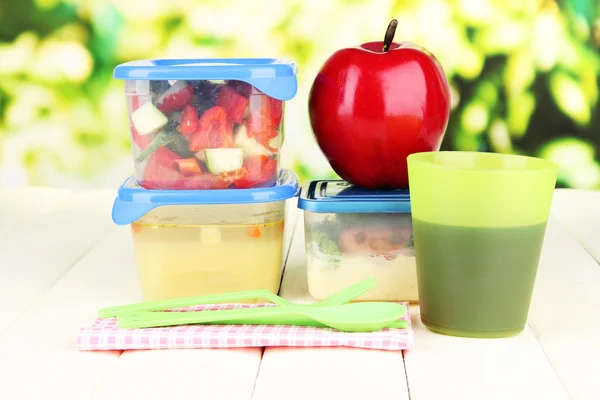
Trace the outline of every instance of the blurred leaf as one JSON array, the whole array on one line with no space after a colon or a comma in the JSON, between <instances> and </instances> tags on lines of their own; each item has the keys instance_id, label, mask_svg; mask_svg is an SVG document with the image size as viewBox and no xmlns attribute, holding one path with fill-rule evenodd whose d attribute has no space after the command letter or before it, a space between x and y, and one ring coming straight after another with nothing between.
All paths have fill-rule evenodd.
<instances>
[{"instance_id":1,"label":"blurred leaf","mask_svg":"<svg viewBox=\"0 0 600 400\"><path fill-rule=\"evenodd\" d=\"M484 58L482 54L474 47L467 44L460 47L458 61L456 68L456 72L466 79L471 80L476 78L480 74L483 67L484 62Z\"/></svg>"},{"instance_id":2,"label":"blurred leaf","mask_svg":"<svg viewBox=\"0 0 600 400\"><path fill-rule=\"evenodd\" d=\"M567 115L576 122L581 125L586 125L590 120L590 107L582 88L580 82L575 81L572 77L565 73L560 71L554 71L550 77L550 89L557 106Z\"/></svg>"},{"instance_id":3,"label":"blurred leaf","mask_svg":"<svg viewBox=\"0 0 600 400\"><path fill-rule=\"evenodd\" d=\"M94 40L90 42L90 48L95 56L102 63L109 63L113 61L118 42L119 37L123 23L123 19L112 4L103 1L101 2L96 1L92 3L91 10L91 25L94 35Z\"/></svg>"},{"instance_id":4,"label":"blurred leaf","mask_svg":"<svg viewBox=\"0 0 600 400\"><path fill-rule=\"evenodd\" d=\"M490 25L482 29L475 34L475 44L488 55L510 53L525 46L531 29L522 21L517 21L505 20L493 25Z\"/></svg>"},{"instance_id":5,"label":"blurred leaf","mask_svg":"<svg viewBox=\"0 0 600 400\"><path fill-rule=\"evenodd\" d=\"M475 90L475 98L479 99L486 105L488 109L493 109L497 105L499 88L490 80L482 80Z\"/></svg>"},{"instance_id":6,"label":"blurred leaf","mask_svg":"<svg viewBox=\"0 0 600 400\"><path fill-rule=\"evenodd\" d=\"M591 62L585 64L576 72L580 78L581 87L583 91L588 102L592 107L595 106L598 100L598 89L600 77L600 71L596 72Z\"/></svg>"},{"instance_id":7,"label":"blurred leaf","mask_svg":"<svg viewBox=\"0 0 600 400\"><path fill-rule=\"evenodd\" d=\"M535 95L528 91L515 94L507 98L507 122L510 133L513 138L521 138L526 134L530 119L536 105Z\"/></svg>"},{"instance_id":8,"label":"blurred leaf","mask_svg":"<svg viewBox=\"0 0 600 400\"><path fill-rule=\"evenodd\" d=\"M2 14L0 14L0 40L12 40L17 36L24 31L31 30L42 36L50 35L54 30L72 21L77 19L77 10L75 6L69 4L61 3L57 6L48 10L44 10L37 7L32 0L2 0Z\"/></svg>"},{"instance_id":9,"label":"blurred leaf","mask_svg":"<svg viewBox=\"0 0 600 400\"><path fill-rule=\"evenodd\" d=\"M561 21L560 15L556 7L550 7L545 10L535 17L532 29L532 42L529 50L532 53L539 68L543 71L549 71L557 62L564 48L567 46L566 41L567 32Z\"/></svg>"},{"instance_id":10,"label":"blurred leaf","mask_svg":"<svg viewBox=\"0 0 600 400\"><path fill-rule=\"evenodd\" d=\"M470 135L478 135L486 128L489 122L489 114L488 109L485 104L479 99L474 99L464 109L461 116L461 123L464 133Z\"/></svg>"},{"instance_id":11,"label":"blurred leaf","mask_svg":"<svg viewBox=\"0 0 600 400\"><path fill-rule=\"evenodd\" d=\"M509 56L504 70L504 79L505 89L508 96L513 96L522 92L528 88L532 83L536 73L533 58L531 52L527 50L523 50L514 53Z\"/></svg>"},{"instance_id":12,"label":"blurred leaf","mask_svg":"<svg viewBox=\"0 0 600 400\"><path fill-rule=\"evenodd\" d=\"M463 151L482 151L482 142L478 136L474 136L468 133L460 131L455 134L453 138L453 145L456 150Z\"/></svg>"},{"instance_id":13,"label":"blurred leaf","mask_svg":"<svg viewBox=\"0 0 600 400\"><path fill-rule=\"evenodd\" d=\"M539 153L539 157L553 162L557 164L563 172L574 171L593 162L595 154L595 149L591 144L574 137L563 137L549 142L541 147Z\"/></svg>"},{"instance_id":14,"label":"blurred leaf","mask_svg":"<svg viewBox=\"0 0 600 400\"><path fill-rule=\"evenodd\" d=\"M508 128L504 122L500 120L495 120L491 125L488 133L491 146L493 151L503 153L512 153L513 149L511 139Z\"/></svg>"}]
</instances>

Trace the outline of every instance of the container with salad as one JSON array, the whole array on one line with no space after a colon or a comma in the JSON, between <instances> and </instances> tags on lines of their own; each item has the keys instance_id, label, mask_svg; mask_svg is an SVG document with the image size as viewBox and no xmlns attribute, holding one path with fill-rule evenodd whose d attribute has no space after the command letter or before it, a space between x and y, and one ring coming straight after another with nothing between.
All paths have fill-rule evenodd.
<instances>
[{"instance_id":1,"label":"container with salad","mask_svg":"<svg viewBox=\"0 0 600 400\"><path fill-rule=\"evenodd\" d=\"M294 63L276 59L251 59L166 59L133 61L117 66L114 71L114 78L125 80L125 90L135 168L135 179L140 186L147 189L193 190L212 189L244 189L274 186L279 173L279 151L283 143L284 102L293 98L297 92L296 67Z\"/></svg>"},{"instance_id":2,"label":"container with salad","mask_svg":"<svg viewBox=\"0 0 600 400\"><path fill-rule=\"evenodd\" d=\"M310 182L302 188L297 206L304 211L308 288L312 296L317 299L323 299L348 286L371 277L376 278L376 286L356 300L361 301L399 301L418 302L418 293L410 207L410 199L408 190L368 190L357 188L344 181L327 180Z\"/></svg>"},{"instance_id":3,"label":"container with salad","mask_svg":"<svg viewBox=\"0 0 600 400\"><path fill-rule=\"evenodd\" d=\"M123 184L114 203L112 216L115 223L121 225L131 224L132 236L143 298L147 301L258 289L264 289L278 293L282 269L285 201L297 195L298 189L297 177L291 171L281 170L274 187L240 190L218 190L208 191L186 190L149 190L139 186L132 177Z\"/></svg>"}]
</instances>

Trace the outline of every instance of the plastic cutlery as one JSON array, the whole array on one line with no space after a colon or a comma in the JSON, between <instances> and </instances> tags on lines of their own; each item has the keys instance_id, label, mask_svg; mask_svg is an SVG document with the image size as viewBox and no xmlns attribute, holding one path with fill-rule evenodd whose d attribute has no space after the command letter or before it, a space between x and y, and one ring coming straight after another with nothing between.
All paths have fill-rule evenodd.
<instances>
[{"instance_id":1,"label":"plastic cutlery","mask_svg":"<svg viewBox=\"0 0 600 400\"><path fill-rule=\"evenodd\" d=\"M113 307L103 308L98 313L99 317L104 318L114 317L120 314L141 311L159 311L195 305L221 303L242 300L261 298L267 299L273 303L282 306L295 307L300 305L291 302L267 290L253 290L249 291L244 291L201 296L153 301ZM344 304L360 296L375 286L375 278L370 278L346 288L319 302L307 305L302 305L302 307L320 307L340 305Z\"/></svg>"},{"instance_id":2,"label":"plastic cutlery","mask_svg":"<svg viewBox=\"0 0 600 400\"><path fill-rule=\"evenodd\" d=\"M341 331L354 332L372 332L388 327L391 323L396 323L407 311L405 306L397 303L375 302L367 302L365 303L352 303L334 306L318 307L295 306L291 307L282 306L276 307L257 307L226 310L191 312L150 312L144 311L127 314L118 314L117 319L120 328L146 328L208 323L258 324L280 325L327 326Z\"/></svg>"}]
</instances>

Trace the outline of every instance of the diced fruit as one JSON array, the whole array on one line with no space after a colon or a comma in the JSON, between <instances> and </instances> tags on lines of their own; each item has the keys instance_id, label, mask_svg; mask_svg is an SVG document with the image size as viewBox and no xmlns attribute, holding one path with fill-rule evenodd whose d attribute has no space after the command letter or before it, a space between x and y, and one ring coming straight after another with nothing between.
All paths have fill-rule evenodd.
<instances>
[{"instance_id":1,"label":"diced fruit","mask_svg":"<svg viewBox=\"0 0 600 400\"><path fill-rule=\"evenodd\" d=\"M273 149L278 150L280 147L280 138L281 137L277 136L268 141L269 147L271 147Z\"/></svg>"},{"instance_id":2,"label":"diced fruit","mask_svg":"<svg viewBox=\"0 0 600 400\"><path fill-rule=\"evenodd\" d=\"M230 171L234 171L242 168L243 162L243 150L238 148L217 148L213 149L206 149L205 152L207 168L212 174L217 174Z\"/></svg>"},{"instance_id":3,"label":"diced fruit","mask_svg":"<svg viewBox=\"0 0 600 400\"><path fill-rule=\"evenodd\" d=\"M165 126L168 122L168 118L159 110L153 106L151 102L147 102L131 114L133 124L139 134L144 135L154 132Z\"/></svg>"},{"instance_id":4,"label":"diced fruit","mask_svg":"<svg viewBox=\"0 0 600 400\"><path fill-rule=\"evenodd\" d=\"M150 81L142 96L134 92L129 96L130 122L132 140L140 149L136 162L145 164L142 178L138 176L141 186L151 189L194 190L261 187L275 181L278 163L275 156L281 147L282 131L280 124L283 103L266 95L251 85L240 81L180 80Z\"/></svg>"},{"instance_id":5,"label":"diced fruit","mask_svg":"<svg viewBox=\"0 0 600 400\"><path fill-rule=\"evenodd\" d=\"M249 84L245 82L241 81L237 81L233 80L235 81L228 81L227 84L228 86L233 88L239 93L246 97L250 96L253 90L252 86Z\"/></svg>"},{"instance_id":6,"label":"diced fruit","mask_svg":"<svg viewBox=\"0 0 600 400\"><path fill-rule=\"evenodd\" d=\"M256 136L255 140L268 150L271 154L277 152L278 148L276 147L271 146L272 142L278 145L278 138L277 136L271 139L265 136Z\"/></svg>"},{"instance_id":7,"label":"diced fruit","mask_svg":"<svg viewBox=\"0 0 600 400\"><path fill-rule=\"evenodd\" d=\"M149 146L152 141L152 135L140 135L137 131L135 127L132 124L130 128L133 140L142 151L144 150Z\"/></svg>"},{"instance_id":8,"label":"diced fruit","mask_svg":"<svg viewBox=\"0 0 600 400\"><path fill-rule=\"evenodd\" d=\"M244 179L248 176L248 172L245 168L241 168L239 169L234 171L230 171L219 174L220 178L225 182L227 186L229 186L235 183L235 181L239 180L240 179Z\"/></svg>"},{"instance_id":9,"label":"diced fruit","mask_svg":"<svg viewBox=\"0 0 600 400\"><path fill-rule=\"evenodd\" d=\"M189 141L182 135L178 135L175 139L167 143L165 146L176 153L182 158L189 158L194 156L194 153L189 150Z\"/></svg>"},{"instance_id":10,"label":"diced fruit","mask_svg":"<svg viewBox=\"0 0 600 400\"><path fill-rule=\"evenodd\" d=\"M221 242L221 229L214 227L203 227L200 231L200 240L202 244L216 245Z\"/></svg>"},{"instance_id":11,"label":"diced fruit","mask_svg":"<svg viewBox=\"0 0 600 400\"><path fill-rule=\"evenodd\" d=\"M283 112L283 101L267 96L265 96L266 110L270 117L272 125L275 127L279 126L282 118Z\"/></svg>"},{"instance_id":12,"label":"diced fruit","mask_svg":"<svg viewBox=\"0 0 600 400\"><path fill-rule=\"evenodd\" d=\"M183 176L191 176L196 175L201 173L202 171L200 164L197 158L191 157L192 158L180 159L176 160L177 165L179 170Z\"/></svg>"},{"instance_id":13,"label":"diced fruit","mask_svg":"<svg viewBox=\"0 0 600 400\"><path fill-rule=\"evenodd\" d=\"M170 113L173 111L181 109L187 105L191 105L194 99L194 90L192 85L190 85L185 81L176 81L167 91L161 95L157 101L157 106L159 110L166 114Z\"/></svg>"},{"instance_id":14,"label":"diced fruit","mask_svg":"<svg viewBox=\"0 0 600 400\"><path fill-rule=\"evenodd\" d=\"M181 122L177 129L181 133L185 136L190 136L194 132L195 132L198 127L198 112L196 108L188 105L184 107L181 118Z\"/></svg>"},{"instance_id":15,"label":"diced fruit","mask_svg":"<svg viewBox=\"0 0 600 400\"><path fill-rule=\"evenodd\" d=\"M179 155L165 147L161 147L154 152L151 158L155 162L166 167L174 169L177 165L177 161L180 160ZM150 163L150 158L149 161Z\"/></svg>"},{"instance_id":16,"label":"diced fruit","mask_svg":"<svg viewBox=\"0 0 600 400\"><path fill-rule=\"evenodd\" d=\"M140 185L141 186L147 189L183 189L181 182L182 176L175 168L175 161L169 162L165 156L167 154L162 149L169 151L167 148L161 148L150 156L148 159Z\"/></svg>"},{"instance_id":17,"label":"diced fruit","mask_svg":"<svg viewBox=\"0 0 600 400\"><path fill-rule=\"evenodd\" d=\"M251 226L249 229L249 237L254 238L259 238L261 235L261 231L259 226Z\"/></svg>"},{"instance_id":18,"label":"diced fruit","mask_svg":"<svg viewBox=\"0 0 600 400\"><path fill-rule=\"evenodd\" d=\"M216 104L225 108L227 111L229 121L240 124L243 122L243 115L249 103L248 99L235 91L232 87L226 86L220 90L216 100Z\"/></svg>"},{"instance_id":19,"label":"diced fruit","mask_svg":"<svg viewBox=\"0 0 600 400\"><path fill-rule=\"evenodd\" d=\"M140 153L136 160L138 162L142 162L152 154L159 149L170 143L175 141L177 139L182 137L175 129L169 128L170 122L165 129L153 138L151 143Z\"/></svg>"},{"instance_id":20,"label":"diced fruit","mask_svg":"<svg viewBox=\"0 0 600 400\"><path fill-rule=\"evenodd\" d=\"M273 128L279 127L282 118L283 110L283 102L281 101L263 94L258 95L254 94L249 97L249 115L257 118L260 116L264 117Z\"/></svg>"},{"instance_id":21,"label":"diced fruit","mask_svg":"<svg viewBox=\"0 0 600 400\"><path fill-rule=\"evenodd\" d=\"M181 189L192 190L220 189L224 189L227 188L227 184L219 175L215 175L208 173L205 173L188 177L187 177L181 181Z\"/></svg>"},{"instance_id":22,"label":"diced fruit","mask_svg":"<svg viewBox=\"0 0 600 400\"><path fill-rule=\"evenodd\" d=\"M227 114L225 109L220 106L214 106L209 109L200 117L196 131L190 135L190 151L197 152L203 149L226 148L233 147L233 133L227 122Z\"/></svg>"},{"instance_id":23,"label":"diced fruit","mask_svg":"<svg viewBox=\"0 0 600 400\"><path fill-rule=\"evenodd\" d=\"M248 119L248 136L252 138L256 138L261 137L267 141L277 136L278 133L268 117L261 114L251 114Z\"/></svg>"},{"instance_id":24,"label":"diced fruit","mask_svg":"<svg viewBox=\"0 0 600 400\"><path fill-rule=\"evenodd\" d=\"M260 155L245 160L242 167L248 171L248 177L236 180L235 185L236 188L249 188L269 183L275 181L277 172L277 161L266 156Z\"/></svg>"},{"instance_id":25,"label":"diced fruit","mask_svg":"<svg viewBox=\"0 0 600 400\"><path fill-rule=\"evenodd\" d=\"M269 156L273 155L273 151L259 143L255 138L250 138L247 133L247 129L245 125L239 125L235 132L234 141L234 145L235 147L243 149L244 157L245 159L253 156L260 155L264 155Z\"/></svg>"}]
</instances>

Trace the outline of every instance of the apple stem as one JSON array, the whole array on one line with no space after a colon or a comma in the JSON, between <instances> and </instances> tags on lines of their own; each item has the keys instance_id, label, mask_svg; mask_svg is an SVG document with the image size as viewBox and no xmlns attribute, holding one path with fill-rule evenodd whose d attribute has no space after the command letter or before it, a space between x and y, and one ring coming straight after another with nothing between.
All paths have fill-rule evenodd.
<instances>
[{"instance_id":1,"label":"apple stem","mask_svg":"<svg viewBox=\"0 0 600 400\"><path fill-rule=\"evenodd\" d=\"M388 26L388 27L385 34L383 48L383 52L387 52L394 38L395 33L397 26L398 23L396 19L393 19Z\"/></svg>"}]
</instances>

